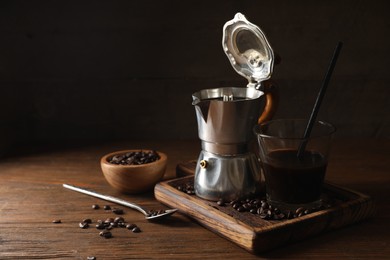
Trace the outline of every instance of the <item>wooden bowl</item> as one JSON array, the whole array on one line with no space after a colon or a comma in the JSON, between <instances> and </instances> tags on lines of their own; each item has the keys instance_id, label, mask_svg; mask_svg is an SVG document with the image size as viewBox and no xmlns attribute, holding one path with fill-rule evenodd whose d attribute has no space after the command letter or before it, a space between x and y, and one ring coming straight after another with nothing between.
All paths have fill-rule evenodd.
<instances>
[{"instance_id":1,"label":"wooden bowl","mask_svg":"<svg viewBox=\"0 0 390 260\"><path fill-rule=\"evenodd\" d=\"M165 172L167 164L167 158L166 154L156 151L161 158L153 162L137 165L119 165L108 162L108 159L116 155L124 154L130 152L135 152L140 151L149 152L152 150L144 150L138 149L136 150L126 150L113 152L102 157L100 162L103 174L108 183L114 188L120 192L133 194L145 192L153 189L156 183L160 181Z\"/></svg>"}]
</instances>

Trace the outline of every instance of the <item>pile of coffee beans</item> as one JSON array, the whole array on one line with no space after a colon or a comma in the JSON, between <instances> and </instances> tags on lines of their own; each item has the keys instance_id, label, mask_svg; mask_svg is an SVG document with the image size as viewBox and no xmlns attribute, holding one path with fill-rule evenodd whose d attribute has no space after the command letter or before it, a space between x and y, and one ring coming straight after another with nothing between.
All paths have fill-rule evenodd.
<instances>
[{"instance_id":1,"label":"pile of coffee beans","mask_svg":"<svg viewBox=\"0 0 390 260\"><path fill-rule=\"evenodd\" d=\"M103 230L98 234L101 236L105 238L111 238L112 236L111 230L118 227L121 228L126 228L130 230L134 233L138 233L142 231L141 230L136 224L131 223L127 223L123 217L122 216L118 216L114 218L111 217L107 218L103 221L104 220L97 220L96 224L95 225L96 229ZM120 215L124 214L124 213L123 209L118 208L114 208L109 205L104 205L103 208L105 211L110 210L115 214ZM83 219L79 224L80 229L84 229L89 228L90 224L92 224L92 220L89 218L85 219ZM92 207L95 210L100 208L100 206L96 204L93 204Z\"/></svg>"},{"instance_id":2,"label":"pile of coffee beans","mask_svg":"<svg viewBox=\"0 0 390 260\"><path fill-rule=\"evenodd\" d=\"M162 214L163 214L167 211L160 209L162 210L152 210L154 209L150 210L146 213L148 213L147 216L147 217L156 216Z\"/></svg>"},{"instance_id":3,"label":"pile of coffee beans","mask_svg":"<svg viewBox=\"0 0 390 260\"><path fill-rule=\"evenodd\" d=\"M322 209L322 207L316 208L307 209L302 207L297 208L295 211L291 210L287 210L283 211L276 207L270 204L264 199L260 199L254 198L255 199L246 198L248 199L234 200L228 203L230 206L239 212L249 212L253 214L259 215L260 218L267 220L276 220L291 219L303 216ZM219 205L223 205L227 204L220 200L216 203Z\"/></svg>"},{"instance_id":4,"label":"pile of coffee beans","mask_svg":"<svg viewBox=\"0 0 390 260\"><path fill-rule=\"evenodd\" d=\"M261 218L267 220L278 220L291 219L303 216L322 209L328 208L332 206L332 204L328 202L327 203L323 203L320 207L307 209L302 207L300 207L295 210L285 210L283 211L276 207L270 204L266 201L265 196L260 196L260 198L252 197L254 198L246 198L230 201L225 201L221 199L217 201L217 206L229 206L239 212L249 212L253 214L257 215ZM175 186L178 190L191 195L195 194L193 181L189 181L189 182Z\"/></svg>"},{"instance_id":5,"label":"pile of coffee beans","mask_svg":"<svg viewBox=\"0 0 390 260\"><path fill-rule=\"evenodd\" d=\"M108 158L108 162L112 164L121 165L138 165L150 163L156 161L160 159L160 157L157 152L153 150L154 151L144 151L130 152L123 154L118 154Z\"/></svg>"},{"instance_id":6,"label":"pile of coffee beans","mask_svg":"<svg viewBox=\"0 0 390 260\"><path fill-rule=\"evenodd\" d=\"M190 195L194 195L195 193L194 185L193 182L187 182L182 185L178 185L176 188L180 191L181 191Z\"/></svg>"},{"instance_id":7,"label":"pile of coffee beans","mask_svg":"<svg viewBox=\"0 0 390 260\"><path fill-rule=\"evenodd\" d=\"M136 224L131 223L127 223L123 217L119 217L113 218L110 217L105 220L97 220L96 224L95 225L96 229L101 230L103 230L98 234L101 236L105 238L111 238L112 236L111 230L118 227L121 228L126 228L130 230L134 233L138 233L142 231L141 230ZM87 229L92 222L91 219L86 219L79 223L79 227L83 229Z\"/></svg>"}]
</instances>

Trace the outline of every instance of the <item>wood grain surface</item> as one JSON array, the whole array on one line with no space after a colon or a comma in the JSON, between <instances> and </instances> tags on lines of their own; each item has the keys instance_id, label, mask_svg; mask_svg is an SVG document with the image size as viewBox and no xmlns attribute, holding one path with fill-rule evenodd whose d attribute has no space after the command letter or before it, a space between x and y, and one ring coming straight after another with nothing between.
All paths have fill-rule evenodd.
<instances>
[{"instance_id":1,"label":"wood grain surface","mask_svg":"<svg viewBox=\"0 0 390 260\"><path fill-rule=\"evenodd\" d=\"M85 259L89 256L94 256L98 259L250 259L267 258L312 259L387 259L390 255L390 209L389 192L390 182L388 158L390 151L390 140L366 140L356 139L354 140L335 140L328 169L327 180L341 186L362 192L374 198L378 209L375 218L299 242L256 256L251 254L229 241L204 228L184 215L178 213L160 223L148 222L140 213L126 208L123 216L127 222L136 223L141 229L142 233L134 233L127 229L117 228L112 230L113 238L103 239L96 228L80 229L78 223L87 217L94 221L115 216L112 212L101 209L95 210L91 209L92 204L113 205L95 198L64 189L61 183L67 183L88 188L106 194L132 201L151 209L158 209L166 207L154 198L153 192L136 195L128 195L117 192L107 184L101 172L99 160L104 154L118 150L144 148L156 149L166 153L169 161L165 179L174 178L177 163L191 161L199 155L199 141L184 141L105 143L95 145L58 147L59 146L29 147L18 150L0 159L0 259ZM60 218L62 223L56 224L51 222Z\"/></svg>"}]
</instances>

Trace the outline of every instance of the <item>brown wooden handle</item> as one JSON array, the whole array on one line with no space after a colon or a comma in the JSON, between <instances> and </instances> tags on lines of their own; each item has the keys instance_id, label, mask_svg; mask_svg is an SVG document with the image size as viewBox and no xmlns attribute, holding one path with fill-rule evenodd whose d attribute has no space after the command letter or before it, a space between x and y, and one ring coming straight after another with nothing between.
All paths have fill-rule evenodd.
<instances>
[{"instance_id":1,"label":"brown wooden handle","mask_svg":"<svg viewBox=\"0 0 390 260\"><path fill-rule=\"evenodd\" d=\"M258 124L260 124L269 120L273 117L276 111L279 99L278 91L276 86L273 81L269 80L263 82L263 87L264 87L263 91L265 95L266 101L266 102L263 113L261 115L258 120Z\"/></svg>"}]
</instances>

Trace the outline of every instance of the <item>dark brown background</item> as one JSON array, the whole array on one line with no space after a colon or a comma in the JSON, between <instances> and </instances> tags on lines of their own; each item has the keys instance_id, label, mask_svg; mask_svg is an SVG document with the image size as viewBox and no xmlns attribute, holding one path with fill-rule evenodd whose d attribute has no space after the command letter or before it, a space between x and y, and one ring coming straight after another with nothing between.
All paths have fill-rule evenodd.
<instances>
[{"instance_id":1,"label":"dark brown background","mask_svg":"<svg viewBox=\"0 0 390 260\"><path fill-rule=\"evenodd\" d=\"M339 39L345 43L318 118L329 121L338 127L337 136L390 138L389 101L389 6L388 1L362 0L334 1L153 1L4 1L0 2L0 149L4 150L7 143L96 141L142 139L183 139L198 138L194 110L191 104L191 94L200 89L225 86L245 86L245 81L232 68L221 47L222 27L239 10L252 22L260 26L267 36L273 48L282 58L282 63L275 68L273 78L279 85L281 100L276 117L308 117L335 46Z\"/></svg>"}]
</instances>

